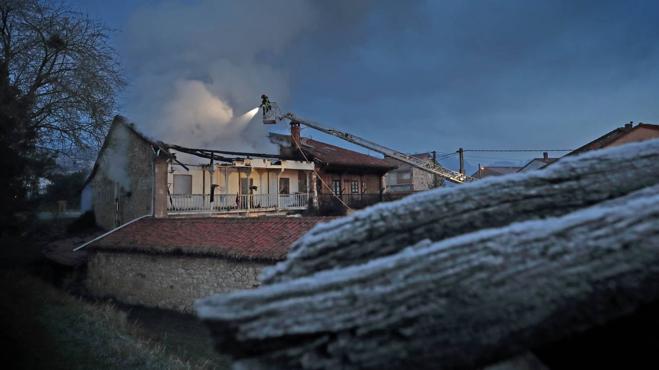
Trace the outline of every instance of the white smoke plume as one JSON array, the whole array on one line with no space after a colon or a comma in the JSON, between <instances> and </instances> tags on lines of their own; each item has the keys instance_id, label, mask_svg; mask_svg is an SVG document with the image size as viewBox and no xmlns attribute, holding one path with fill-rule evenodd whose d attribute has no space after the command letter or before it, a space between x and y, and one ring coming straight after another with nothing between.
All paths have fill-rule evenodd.
<instances>
[{"instance_id":1,"label":"white smoke plume","mask_svg":"<svg viewBox=\"0 0 659 370\"><path fill-rule=\"evenodd\" d=\"M130 141L130 137L129 130L123 125L115 125L111 134L114 136L110 144L102 154L101 163L99 167L109 179L117 183L126 191L131 191L130 180L131 180L127 171L128 165L128 157Z\"/></svg>"},{"instance_id":2,"label":"white smoke plume","mask_svg":"<svg viewBox=\"0 0 659 370\"><path fill-rule=\"evenodd\" d=\"M171 2L150 6L133 14L123 35L121 48L125 57L129 78L129 87L125 112L141 131L157 139L181 145L247 151L277 151L267 141L267 129L258 117L248 121L243 114L251 110L260 103L260 94L265 93L283 103L289 96L288 71L272 62L294 44L298 36L313 26L319 14L311 2L302 0L276 1L218 1L204 0L196 2Z\"/></svg>"}]
</instances>

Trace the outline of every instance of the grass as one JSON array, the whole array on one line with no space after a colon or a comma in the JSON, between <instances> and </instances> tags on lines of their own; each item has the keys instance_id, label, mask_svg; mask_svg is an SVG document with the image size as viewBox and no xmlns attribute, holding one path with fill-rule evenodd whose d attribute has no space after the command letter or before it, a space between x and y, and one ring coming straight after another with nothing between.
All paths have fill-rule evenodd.
<instances>
[{"instance_id":1,"label":"grass","mask_svg":"<svg viewBox=\"0 0 659 370\"><path fill-rule=\"evenodd\" d=\"M44 258L40 250L47 242L68 236L64 231L71 220L58 220L38 223L21 235L9 236L0 236L0 348L2 368L15 369L230 369L230 361L214 351L207 328L192 316L158 310L91 302L66 293L70 290L81 293L76 275L82 272L55 265Z\"/></svg>"},{"instance_id":2,"label":"grass","mask_svg":"<svg viewBox=\"0 0 659 370\"><path fill-rule=\"evenodd\" d=\"M164 345L143 336L143 330L127 319L127 314L106 303L88 303L72 296L20 270L1 270L0 275L0 342L4 353L10 354L10 358L3 359L3 368L22 369L197 369L216 367L205 360L184 360L170 353Z\"/></svg>"}]
</instances>

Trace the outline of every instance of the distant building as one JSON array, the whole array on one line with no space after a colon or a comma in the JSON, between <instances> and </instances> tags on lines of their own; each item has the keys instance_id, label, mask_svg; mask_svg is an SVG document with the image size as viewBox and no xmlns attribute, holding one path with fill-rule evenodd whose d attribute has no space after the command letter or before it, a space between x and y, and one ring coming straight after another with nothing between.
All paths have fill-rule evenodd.
<instances>
[{"instance_id":1,"label":"distant building","mask_svg":"<svg viewBox=\"0 0 659 370\"><path fill-rule=\"evenodd\" d=\"M543 158L535 158L531 160L525 165L516 172L527 172L535 170L540 169L558 160L558 158L553 158L549 157L548 152L543 152Z\"/></svg>"},{"instance_id":2,"label":"distant building","mask_svg":"<svg viewBox=\"0 0 659 370\"><path fill-rule=\"evenodd\" d=\"M659 138L659 125L654 124L640 123L636 125L631 122L621 127L617 128L582 146L567 154L569 156L583 153L588 151L606 148L626 144L626 143L642 141L657 138Z\"/></svg>"},{"instance_id":3,"label":"distant building","mask_svg":"<svg viewBox=\"0 0 659 370\"><path fill-rule=\"evenodd\" d=\"M442 185L443 181L442 179L428 172L399 161L385 156L385 160L393 166L397 166L397 168L388 172L385 178L386 191L389 193L409 193L428 190ZM432 153L419 153L412 156L432 162L433 158Z\"/></svg>"},{"instance_id":4,"label":"distant building","mask_svg":"<svg viewBox=\"0 0 659 370\"><path fill-rule=\"evenodd\" d=\"M522 167L506 166L483 166L479 164L479 169L470 176L477 179L480 179L493 176L499 176L518 172Z\"/></svg>"}]
</instances>

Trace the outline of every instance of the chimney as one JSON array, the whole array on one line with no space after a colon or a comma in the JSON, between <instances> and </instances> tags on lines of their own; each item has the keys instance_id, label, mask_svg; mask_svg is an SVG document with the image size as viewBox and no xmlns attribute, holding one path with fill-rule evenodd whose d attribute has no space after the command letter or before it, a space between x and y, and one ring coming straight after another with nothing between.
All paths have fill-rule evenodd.
<instances>
[{"instance_id":1,"label":"chimney","mask_svg":"<svg viewBox=\"0 0 659 370\"><path fill-rule=\"evenodd\" d=\"M543 160L546 161L549 159L548 152L543 152Z\"/></svg>"},{"instance_id":2,"label":"chimney","mask_svg":"<svg viewBox=\"0 0 659 370\"><path fill-rule=\"evenodd\" d=\"M291 127L291 135L292 143L291 143L293 147L298 147L296 146L301 145L300 138L300 123L296 121L291 121L290 125Z\"/></svg>"},{"instance_id":3,"label":"chimney","mask_svg":"<svg viewBox=\"0 0 659 370\"><path fill-rule=\"evenodd\" d=\"M625 124L625 128L632 128L633 126L633 121L631 121L627 124Z\"/></svg>"}]
</instances>

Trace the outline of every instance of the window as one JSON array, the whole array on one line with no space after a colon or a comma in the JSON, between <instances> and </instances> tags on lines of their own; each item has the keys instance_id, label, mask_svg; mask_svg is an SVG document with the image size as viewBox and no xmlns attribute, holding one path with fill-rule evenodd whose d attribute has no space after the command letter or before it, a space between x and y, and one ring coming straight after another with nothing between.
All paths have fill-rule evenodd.
<instances>
[{"instance_id":1,"label":"window","mask_svg":"<svg viewBox=\"0 0 659 370\"><path fill-rule=\"evenodd\" d=\"M341 194L341 181L337 179L333 179L335 180L332 180L332 189L334 193L334 194L339 195Z\"/></svg>"},{"instance_id":2,"label":"window","mask_svg":"<svg viewBox=\"0 0 659 370\"><path fill-rule=\"evenodd\" d=\"M192 176L183 174L174 174L173 177L173 194L182 195L192 195Z\"/></svg>"},{"instance_id":3,"label":"window","mask_svg":"<svg viewBox=\"0 0 659 370\"><path fill-rule=\"evenodd\" d=\"M280 178L279 181L279 194L286 194L286 195L290 194L290 179L288 178Z\"/></svg>"},{"instance_id":4,"label":"window","mask_svg":"<svg viewBox=\"0 0 659 370\"><path fill-rule=\"evenodd\" d=\"M356 194L354 193L359 193L359 181L355 180L351 181L351 193Z\"/></svg>"}]
</instances>

